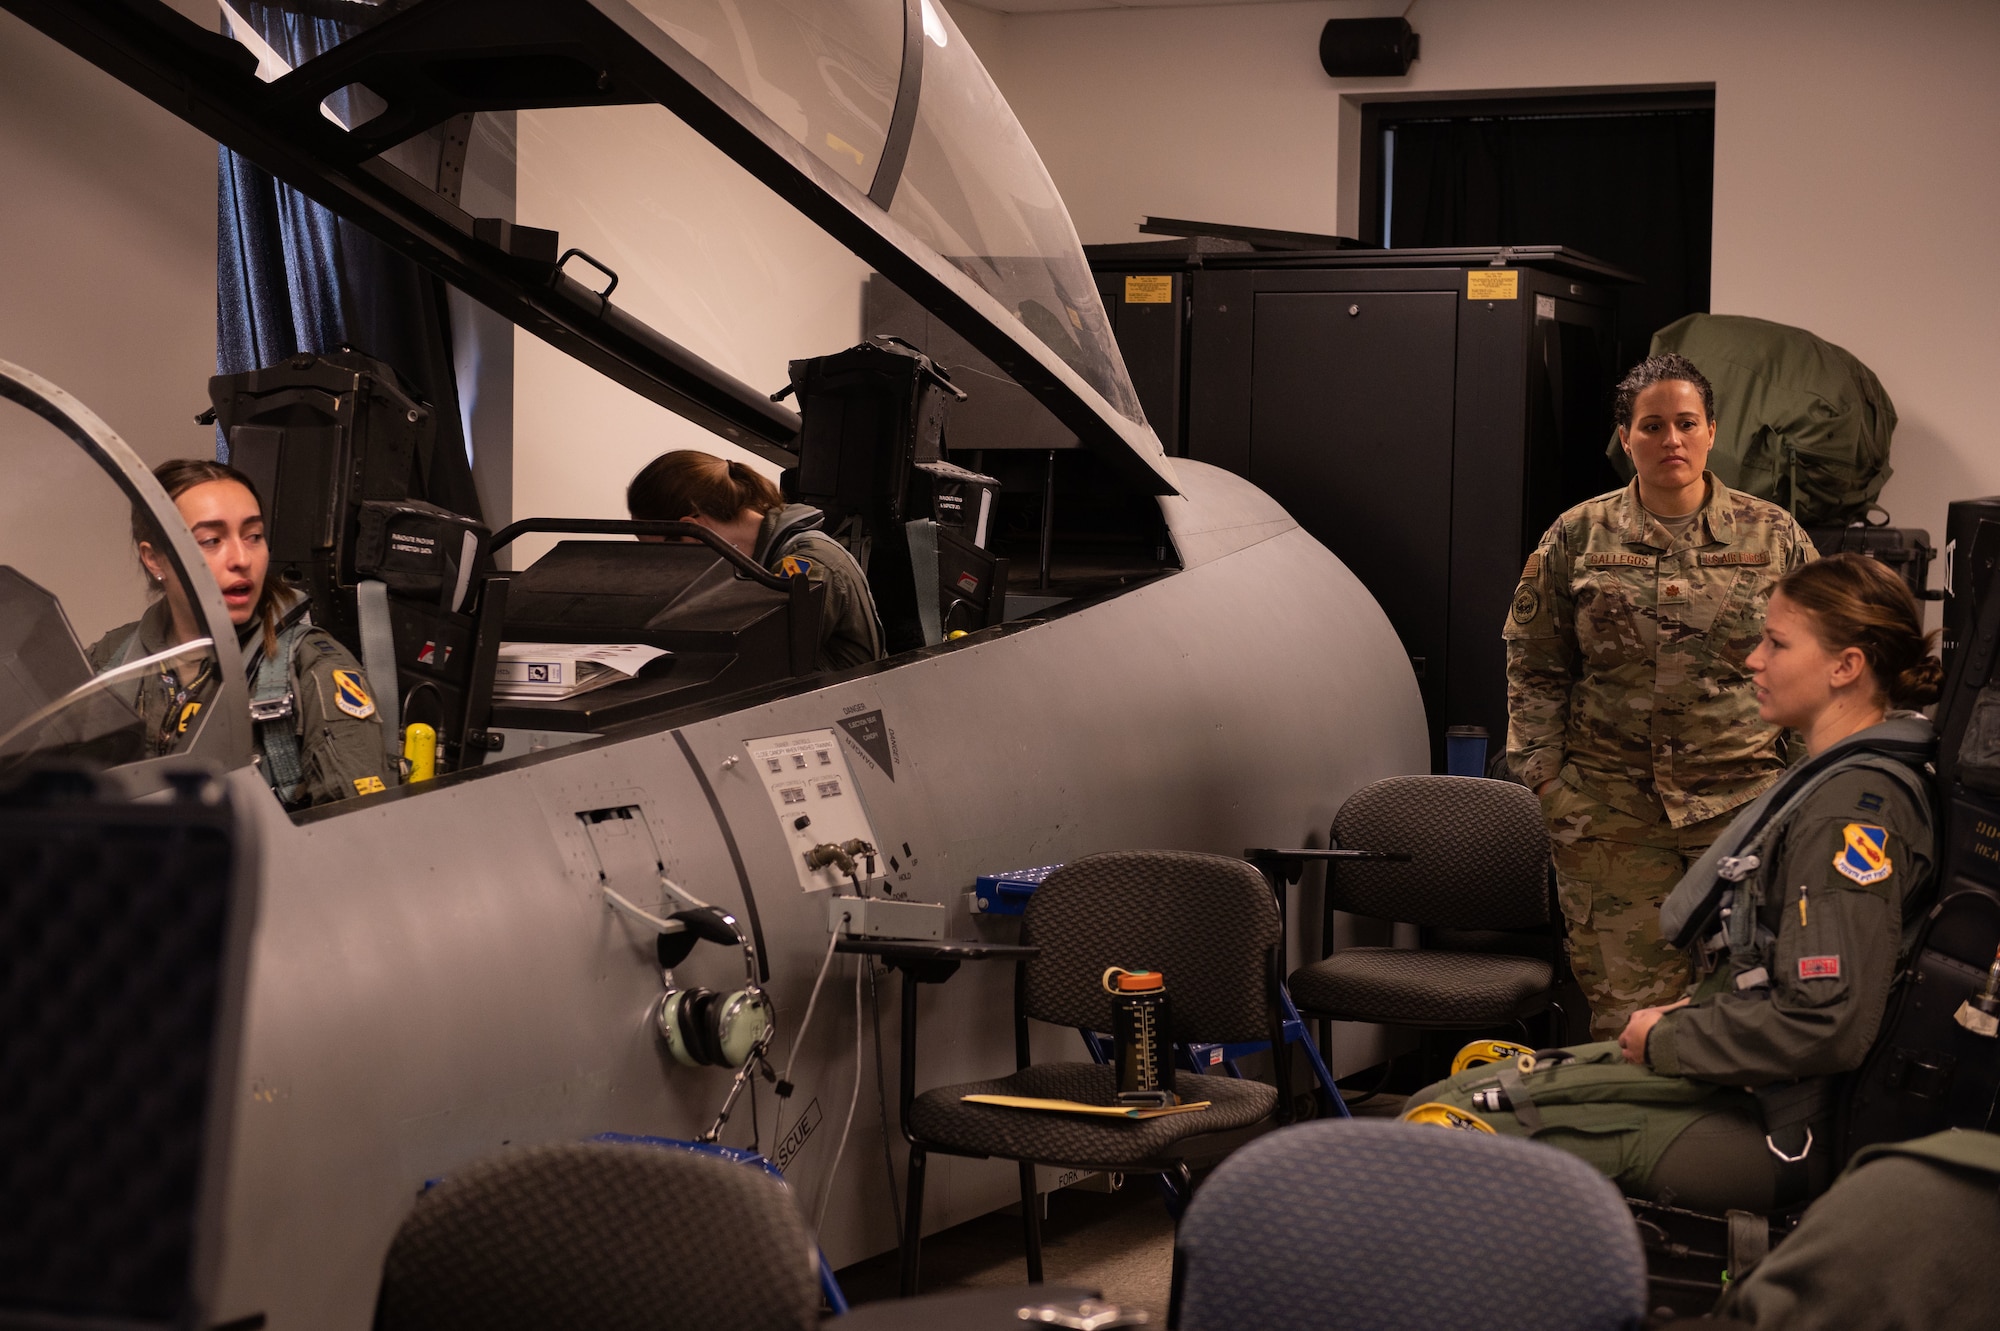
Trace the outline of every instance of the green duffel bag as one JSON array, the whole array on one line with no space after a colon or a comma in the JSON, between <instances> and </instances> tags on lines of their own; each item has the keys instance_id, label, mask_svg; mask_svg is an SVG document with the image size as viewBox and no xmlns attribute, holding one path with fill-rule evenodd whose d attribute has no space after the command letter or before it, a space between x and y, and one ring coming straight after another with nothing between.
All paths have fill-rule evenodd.
<instances>
[{"instance_id":1,"label":"green duffel bag","mask_svg":"<svg viewBox=\"0 0 2000 1331\"><path fill-rule=\"evenodd\" d=\"M1744 316L1691 314L1654 333L1648 355L1676 352L1690 359L1714 385L1719 429L1708 466L1727 485L1786 507L1803 527L1835 526L1861 520L1892 473L1888 453L1897 418L1893 403L1873 372L1849 352L1805 330ZM1616 468L1629 479L1633 470L1614 431L1607 453Z\"/></svg>"}]
</instances>

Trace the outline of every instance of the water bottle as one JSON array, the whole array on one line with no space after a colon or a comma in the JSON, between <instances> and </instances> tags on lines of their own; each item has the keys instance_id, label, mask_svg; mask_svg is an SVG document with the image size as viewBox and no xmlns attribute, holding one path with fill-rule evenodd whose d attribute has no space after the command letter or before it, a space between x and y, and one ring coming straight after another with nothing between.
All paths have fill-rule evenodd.
<instances>
[{"instance_id":1,"label":"water bottle","mask_svg":"<svg viewBox=\"0 0 2000 1331\"><path fill-rule=\"evenodd\" d=\"M1101 984L1112 997L1113 1025L1118 1095L1120 1100L1165 1105L1179 1103L1174 1091L1173 1039L1169 999L1161 972L1112 966L1104 972Z\"/></svg>"}]
</instances>

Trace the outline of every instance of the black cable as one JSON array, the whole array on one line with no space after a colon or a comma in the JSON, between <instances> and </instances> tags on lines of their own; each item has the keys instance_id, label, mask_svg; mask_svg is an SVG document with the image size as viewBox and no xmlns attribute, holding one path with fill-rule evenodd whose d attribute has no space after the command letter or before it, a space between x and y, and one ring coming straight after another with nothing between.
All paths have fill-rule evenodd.
<instances>
[{"instance_id":1,"label":"black cable","mask_svg":"<svg viewBox=\"0 0 2000 1331\"><path fill-rule=\"evenodd\" d=\"M899 1188L894 1164L883 1060L879 997L876 985L878 967L871 958L868 970L871 1016L874 1029L874 1054L885 1168L889 1185L888 1190L899 1248L903 1242L904 1226Z\"/></svg>"},{"instance_id":2,"label":"black cable","mask_svg":"<svg viewBox=\"0 0 2000 1331\"><path fill-rule=\"evenodd\" d=\"M1339 1078L1334 1082L1344 1104L1350 1107L1365 1103L1379 1094L1386 1088L1394 1069L1396 1058L1392 1056L1382 1064L1383 1071L1373 1087L1367 1091L1356 1096L1349 1096L1344 1089L1339 1088Z\"/></svg>"}]
</instances>

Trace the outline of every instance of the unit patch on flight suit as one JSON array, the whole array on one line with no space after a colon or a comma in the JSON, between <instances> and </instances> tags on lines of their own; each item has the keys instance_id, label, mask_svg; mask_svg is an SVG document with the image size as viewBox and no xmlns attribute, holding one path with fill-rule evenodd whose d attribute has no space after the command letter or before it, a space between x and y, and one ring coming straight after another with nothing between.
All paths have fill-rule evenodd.
<instances>
[{"instance_id":1,"label":"unit patch on flight suit","mask_svg":"<svg viewBox=\"0 0 2000 1331\"><path fill-rule=\"evenodd\" d=\"M1536 616L1541 608L1539 592L1532 586L1524 585L1518 588L1512 607L1512 617L1517 624L1525 625L1530 623Z\"/></svg>"},{"instance_id":2,"label":"unit patch on flight suit","mask_svg":"<svg viewBox=\"0 0 2000 1331\"><path fill-rule=\"evenodd\" d=\"M1886 850L1886 831L1882 827L1863 824L1847 824L1843 830L1843 847L1834 857L1833 866L1838 873L1859 884L1869 885L1890 877L1893 867Z\"/></svg>"},{"instance_id":3,"label":"unit patch on flight suit","mask_svg":"<svg viewBox=\"0 0 2000 1331\"><path fill-rule=\"evenodd\" d=\"M364 685L359 670L334 669L331 673L335 696L334 701L340 711L356 719L367 719L375 714L376 708Z\"/></svg>"},{"instance_id":4,"label":"unit patch on flight suit","mask_svg":"<svg viewBox=\"0 0 2000 1331\"><path fill-rule=\"evenodd\" d=\"M807 557L795 555L787 555L780 562L778 570L779 575L787 578L810 573L815 566L813 561Z\"/></svg>"},{"instance_id":5,"label":"unit patch on flight suit","mask_svg":"<svg viewBox=\"0 0 2000 1331\"><path fill-rule=\"evenodd\" d=\"M1823 978L1839 978L1841 971L1840 959L1837 955L1800 957L1798 964L1799 980Z\"/></svg>"}]
</instances>

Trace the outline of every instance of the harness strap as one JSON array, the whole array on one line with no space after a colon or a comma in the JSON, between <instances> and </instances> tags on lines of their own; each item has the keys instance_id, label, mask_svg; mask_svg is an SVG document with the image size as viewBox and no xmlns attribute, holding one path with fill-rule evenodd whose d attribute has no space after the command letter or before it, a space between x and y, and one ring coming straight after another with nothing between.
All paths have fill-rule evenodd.
<instances>
[{"instance_id":1,"label":"harness strap","mask_svg":"<svg viewBox=\"0 0 2000 1331\"><path fill-rule=\"evenodd\" d=\"M1834 1106L1831 1078L1820 1077L1785 1083L1776 1083L1753 1089L1765 1127L1767 1147L1776 1161L1776 1205L1785 1210L1820 1192L1831 1180L1831 1141L1821 1142L1813 1130L1818 1126L1824 1135L1831 1126Z\"/></svg>"},{"instance_id":2,"label":"harness strap","mask_svg":"<svg viewBox=\"0 0 2000 1331\"><path fill-rule=\"evenodd\" d=\"M255 728L261 752L263 775L283 803L290 805L295 799L304 774L296 718L297 706L291 683L291 664L298 641L313 627L303 614L304 602L279 632L276 652L259 651L250 667L250 717Z\"/></svg>"},{"instance_id":3,"label":"harness strap","mask_svg":"<svg viewBox=\"0 0 2000 1331\"><path fill-rule=\"evenodd\" d=\"M402 757L402 734L399 716L399 677L397 673L387 585L378 579L364 579L357 585L357 612L363 669L374 692L376 704L381 717L385 753L392 765L399 765Z\"/></svg>"}]
</instances>

